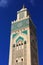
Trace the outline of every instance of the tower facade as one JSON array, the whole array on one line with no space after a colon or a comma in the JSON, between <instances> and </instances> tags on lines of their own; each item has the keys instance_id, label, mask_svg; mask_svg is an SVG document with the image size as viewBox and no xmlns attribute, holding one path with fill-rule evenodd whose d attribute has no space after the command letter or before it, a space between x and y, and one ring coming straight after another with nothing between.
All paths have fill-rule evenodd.
<instances>
[{"instance_id":1,"label":"tower facade","mask_svg":"<svg viewBox=\"0 0 43 65\"><path fill-rule=\"evenodd\" d=\"M14 20L11 25L11 29L10 42L10 47L9 60L9 65L38 65L38 59L37 48L37 44L36 33L36 29L28 13L27 8L24 8L24 7L19 11L17 11L17 17L16 21Z\"/></svg>"}]
</instances>

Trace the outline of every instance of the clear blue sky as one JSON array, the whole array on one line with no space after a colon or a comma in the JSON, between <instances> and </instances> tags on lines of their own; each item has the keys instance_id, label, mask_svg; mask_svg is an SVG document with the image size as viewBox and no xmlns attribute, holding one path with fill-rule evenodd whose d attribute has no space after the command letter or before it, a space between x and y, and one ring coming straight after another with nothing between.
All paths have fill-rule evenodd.
<instances>
[{"instance_id":1,"label":"clear blue sky","mask_svg":"<svg viewBox=\"0 0 43 65\"><path fill-rule=\"evenodd\" d=\"M28 11L29 11L34 24L35 24L37 33L37 37L38 43L37 42L38 46L38 51L39 61L39 65L43 65L43 0L0 0L0 65L8 65L9 51L10 38L11 26L11 20L12 22L15 18L16 20L17 11L21 9L24 3L25 7L27 7Z\"/></svg>"}]
</instances>

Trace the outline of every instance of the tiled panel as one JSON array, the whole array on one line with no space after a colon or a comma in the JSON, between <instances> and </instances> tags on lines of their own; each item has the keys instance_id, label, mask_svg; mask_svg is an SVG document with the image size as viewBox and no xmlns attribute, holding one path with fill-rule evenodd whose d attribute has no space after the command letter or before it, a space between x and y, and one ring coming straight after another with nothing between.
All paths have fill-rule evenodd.
<instances>
[{"instance_id":1,"label":"tiled panel","mask_svg":"<svg viewBox=\"0 0 43 65\"><path fill-rule=\"evenodd\" d=\"M24 28L29 26L29 19L26 19L19 22L15 22L17 23L12 24L11 30L14 31Z\"/></svg>"}]
</instances>

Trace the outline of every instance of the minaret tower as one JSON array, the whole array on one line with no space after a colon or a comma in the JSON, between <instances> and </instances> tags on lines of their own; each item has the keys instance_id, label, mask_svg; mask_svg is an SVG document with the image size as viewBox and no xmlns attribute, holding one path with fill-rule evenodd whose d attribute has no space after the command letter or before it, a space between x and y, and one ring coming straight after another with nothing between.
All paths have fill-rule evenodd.
<instances>
[{"instance_id":1,"label":"minaret tower","mask_svg":"<svg viewBox=\"0 0 43 65\"><path fill-rule=\"evenodd\" d=\"M36 34L36 30L35 26L32 21L31 18L28 13L27 8L26 9L23 5L23 8L21 10L17 11L17 17L16 21L14 20L11 25L11 30L10 41L10 45L9 58L9 65L38 65L38 60L37 47L37 43Z\"/></svg>"}]
</instances>

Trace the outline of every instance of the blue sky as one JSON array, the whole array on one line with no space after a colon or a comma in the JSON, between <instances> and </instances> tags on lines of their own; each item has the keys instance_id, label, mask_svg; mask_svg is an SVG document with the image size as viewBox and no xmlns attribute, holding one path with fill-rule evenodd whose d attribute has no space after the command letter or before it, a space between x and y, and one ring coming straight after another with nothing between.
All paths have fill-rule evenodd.
<instances>
[{"instance_id":1,"label":"blue sky","mask_svg":"<svg viewBox=\"0 0 43 65\"><path fill-rule=\"evenodd\" d=\"M38 47L38 51L39 61L39 65L43 65L43 0L0 0L0 65L8 65L9 51L10 39L11 25L11 21L15 20L16 19L17 11L21 9L24 3L25 7L27 7L27 8L30 13L30 15L32 19L34 24L35 24L37 33Z\"/></svg>"}]
</instances>

